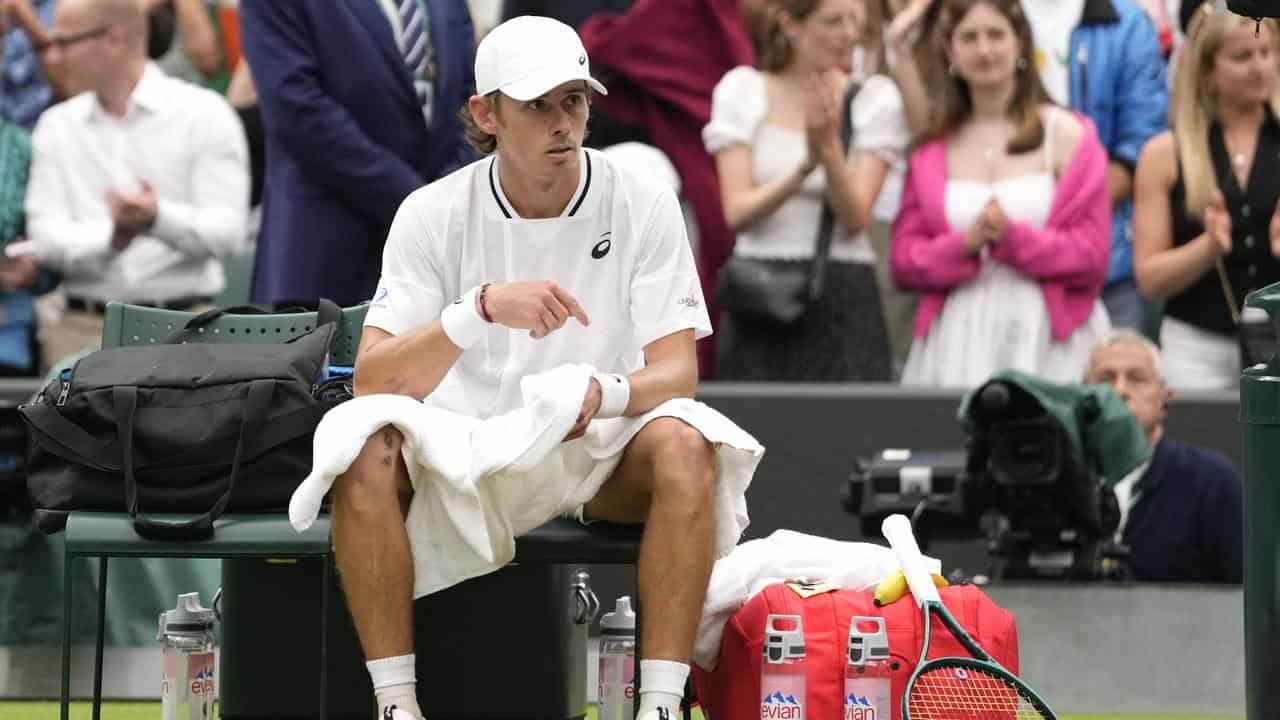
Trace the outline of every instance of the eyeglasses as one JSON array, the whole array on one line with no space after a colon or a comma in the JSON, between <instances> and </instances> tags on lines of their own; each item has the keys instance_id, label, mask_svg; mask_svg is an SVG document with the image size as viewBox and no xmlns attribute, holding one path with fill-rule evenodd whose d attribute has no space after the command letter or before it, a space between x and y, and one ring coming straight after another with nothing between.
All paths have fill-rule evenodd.
<instances>
[{"instance_id":1,"label":"eyeglasses","mask_svg":"<svg viewBox=\"0 0 1280 720\"><path fill-rule=\"evenodd\" d=\"M37 50L43 51L55 46L64 52L68 47L103 36L112 28L109 24L69 35L50 35Z\"/></svg>"}]
</instances>

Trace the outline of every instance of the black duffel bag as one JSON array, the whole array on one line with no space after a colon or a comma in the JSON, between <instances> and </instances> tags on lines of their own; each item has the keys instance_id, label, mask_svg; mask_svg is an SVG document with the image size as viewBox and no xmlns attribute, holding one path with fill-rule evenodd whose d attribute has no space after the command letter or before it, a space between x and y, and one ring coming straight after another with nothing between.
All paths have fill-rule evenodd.
<instances>
[{"instance_id":1,"label":"black duffel bag","mask_svg":"<svg viewBox=\"0 0 1280 720\"><path fill-rule=\"evenodd\" d=\"M29 496L45 530L59 530L68 510L128 511L139 536L160 540L200 540L212 537L214 521L225 511L285 511L292 493L311 470L313 429L333 403L316 398L337 331L338 306L323 302L316 329L280 344L228 343L179 343L189 331L223 314L223 310L201 314L161 344L103 349L79 360L71 371L55 379L20 411L29 428L31 441L27 467ZM185 521L160 521L143 513L189 513L197 516Z\"/></svg>"}]
</instances>

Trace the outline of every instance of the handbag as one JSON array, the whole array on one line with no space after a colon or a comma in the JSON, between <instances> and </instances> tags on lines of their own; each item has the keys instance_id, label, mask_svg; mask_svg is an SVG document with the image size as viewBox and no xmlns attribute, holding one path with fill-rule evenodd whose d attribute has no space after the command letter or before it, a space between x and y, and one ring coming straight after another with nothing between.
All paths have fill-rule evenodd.
<instances>
[{"instance_id":1,"label":"handbag","mask_svg":"<svg viewBox=\"0 0 1280 720\"><path fill-rule=\"evenodd\" d=\"M58 530L69 510L127 511L139 536L156 540L203 540L212 537L214 521L226 511L284 511L295 488L311 470L313 429L333 403L318 399L341 313L334 303L323 300L314 329L283 343L181 342L187 337L203 336L202 327L227 311L202 312L159 344L108 348L85 356L19 409L30 433L27 487L42 530ZM176 521L147 517L156 512L196 514L191 519Z\"/></svg>"},{"instance_id":2,"label":"handbag","mask_svg":"<svg viewBox=\"0 0 1280 720\"><path fill-rule=\"evenodd\" d=\"M810 262L788 262L731 255L722 269L717 284L716 297L722 308L737 317L751 322L788 326L798 321L812 305L821 299L825 286L832 232L834 227L834 214L829 202L825 200L815 242L815 254ZM852 124L848 108L861 85L853 81L846 90L842 99L841 142L847 152L852 134Z\"/></svg>"},{"instance_id":3,"label":"handbag","mask_svg":"<svg viewBox=\"0 0 1280 720\"><path fill-rule=\"evenodd\" d=\"M1232 285L1227 274L1223 260L1219 257L1216 264L1219 279L1229 311L1237 329L1237 342L1242 368L1248 368L1266 362L1275 355L1280 346L1277 341L1276 330L1269 317L1263 311L1260 317L1254 318L1247 311L1243 312L1236 302Z\"/></svg>"}]
</instances>

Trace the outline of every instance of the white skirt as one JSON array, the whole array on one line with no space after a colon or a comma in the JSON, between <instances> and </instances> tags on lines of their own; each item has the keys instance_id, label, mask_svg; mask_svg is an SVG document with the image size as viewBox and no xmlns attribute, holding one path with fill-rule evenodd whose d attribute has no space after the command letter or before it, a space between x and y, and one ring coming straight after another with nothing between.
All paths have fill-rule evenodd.
<instances>
[{"instance_id":1,"label":"white skirt","mask_svg":"<svg viewBox=\"0 0 1280 720\"><path fill-rule=\"evenodd\" d=\"M1160 339L1162 368L1165 380L1170 387L1177 390L1202 390L1233 389L1238 387L1241 371L1240 351L1237 339L1207 331L1167 315L1161 321Z\"/></svg>"},{"instance_id":2,"label":"white skirt","mask_svg":"<svg viewBox=\"0 0 1280 720\"><path fill-rule=\"evenodd\" d=\"M1056 383L1076 383L1083 379L1092 347L1110 330L1110 322L1103 303L1098 299L1089 318L1064 341L1053 342L1050 320L1041 289L1037 283L1000 262L985 261L978 277L970 283L952 290L925 338L916 338L911 347L902 376L902 384L973 389L998 372L1011 369L1028 373Z\"/></svg>"}]
</instances>

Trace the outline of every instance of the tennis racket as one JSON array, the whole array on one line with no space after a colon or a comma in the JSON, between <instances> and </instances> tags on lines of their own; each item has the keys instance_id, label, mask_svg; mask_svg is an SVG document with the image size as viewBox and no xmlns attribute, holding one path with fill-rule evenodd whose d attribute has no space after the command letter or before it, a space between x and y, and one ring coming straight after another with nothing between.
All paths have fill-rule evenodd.
<instances>
[{"instance_id":1,"label":"tennis racket","mask_svg":"<svg viewBox=\"0 0 1280 720\"><path fill-rule=\"evenodd\" d=\"M927 570L907 517L896 513L882 522L882 532L895 552L923 616L923 643L919 661L907 684L902 703L902 720L1057 720L1057 716L1032 688L999 664L973 640L944 606ZM968 657L944 657L927 661L935 618L941 622L972 656Z\"/></svg>"}]
</instances>

